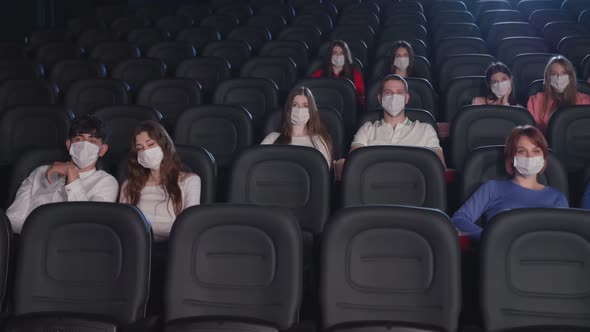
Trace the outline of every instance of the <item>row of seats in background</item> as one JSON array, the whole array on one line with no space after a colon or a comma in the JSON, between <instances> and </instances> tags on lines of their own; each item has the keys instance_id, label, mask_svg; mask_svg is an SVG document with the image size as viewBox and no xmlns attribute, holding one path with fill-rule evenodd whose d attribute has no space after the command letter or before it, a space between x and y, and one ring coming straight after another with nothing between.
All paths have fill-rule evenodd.
<instances>
[{"instance_id":1,"label":"row of seats in background","mask_svg":"<svg viewBox=\"0 0 590 332\"><path fill-rule=\"evenodd\" d=\"M223 330L249 330L282 331L295 327L302 331L339 330L383 328L422 331L458 331L462 294L480 291L484 331L523 329L533 330L577 328L581 330L590 328L588 321L571 312L584 312L590 303L584 295L589 286L585 265L589 260L590 212L581 210L553 209L521 209L498 214L484 233L478 267L482 273L477 280L462 280L461 257L456 232L447 216L437 210L396 206L355 207L343 210L332 217L322 237L318 263L319 319L298 326L304 282L304 246L296 217L285 209L242 205L225 205L192 207L182 212L172 227L164 288L163 310L146 317L146 307L150 293L151 234L149 225L139 210L128 205L79 202L49 204L38 208L28 217L19 241L19 253L16 261L9 260L10 233L5 214L0 213L0 300L12 299L11 310L3 316L4 331L62 330L91 331L162 331L166 331ZM9 268L16 266L14 289L6 285ZM467 281L478 286L466 286Z\"/></svg>"},{"instance_id":2,"label":"row of seats in background","mask_svg":"<svg viewBox=\"0 0 590 332\"><path fill-rule=\"evenodd\" d=\"M409 107L428 110L439 121L451 121L457 110L481 92L483 71L492 61L500 60L508 64L513 70L517 95L521 104L525 106L528 95L540 90L546 61L555 53L566 55L579 70L579 77L585 79L589 76L590 58L583 60L590 51L589 12L582 12L590 3L577 0L524 0L512 3L506 0L481 0L477 1L446 1L428 5L413 1L404 2L342 1L335 2L305 1L293 5L276 2L272 4L190 5L178 7L173 16L165 16L167 9L142 8L132 12L129 8L117 6L97 9L97 17L81 17L70 20L67 29L34 31L26 44L0 46L0 80L46 78L57 84L65 96L74 81L110 77L128 82L134 96L147 81L173 77L193 79L200 83L204 102L220 102L212 96L221 82L235 77L264 78L272 80L279 89L279 102L295 82L319 68L331 40L340 39L347 41L355 58L355 64L364 74L368 89L367 110L374 110L380 106L374 97L378 91L378 81L389 71L391 47L396 40L409 40L416 54L416 77L409 79L412 96ZM7 59L21 56L25 53L29 59L11 60ZM590 86L580 84L582 92L589 92ZM257 111L248 109L256 119Z\"/></svg>"}]
</instances>

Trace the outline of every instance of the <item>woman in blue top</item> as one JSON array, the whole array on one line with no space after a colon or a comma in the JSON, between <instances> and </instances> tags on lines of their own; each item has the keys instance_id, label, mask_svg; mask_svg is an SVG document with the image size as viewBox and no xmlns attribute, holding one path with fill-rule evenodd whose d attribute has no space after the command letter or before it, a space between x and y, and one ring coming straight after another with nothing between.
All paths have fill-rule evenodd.
<instances>
[{"instance_id":1,"label":"woman in blue top","mask_svg":"<svg viewBox=\"0 0 590 332\"><path fill-rule=\"evenodd\" d=\"M485 183L474 192L457 212L453 215L452 220L455 226L460 232L465 233L476 239L480 237L482 228L474 223L481 217L485 216L487 220L491 220L496 214L506 209L527 208L553 208L557 207L568 208L568 203L564 195L559 190L540 184L537 180L537 175L542 173L547 166L548 147L545 139L539 130L531 126L520 126L513 129L506 142L505 149L505 166L507 173L513 178L506 180L492 180Z\"/></svg>"}]
</instances>

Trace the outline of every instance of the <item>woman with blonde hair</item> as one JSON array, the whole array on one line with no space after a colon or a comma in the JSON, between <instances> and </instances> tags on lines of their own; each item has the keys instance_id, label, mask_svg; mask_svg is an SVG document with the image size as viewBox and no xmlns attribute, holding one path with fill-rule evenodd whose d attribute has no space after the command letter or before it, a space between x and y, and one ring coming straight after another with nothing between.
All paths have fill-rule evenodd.
<instances>
[{"instance_id":1,"label":"woman with blonde hair","mask_svg":"<svg viewBox=\"0 0 590 332\"><path fill-rule=\"evenodd\" d=\"M562 56L555 56L550 59L546 67L544 77L544 90L530 97L527 104L527 108L534 118L537 126L545 135L550 117L558 108L566 106L583 105L590 104L590 96L582 93L577 92L577 85L575 72L571 62Z\"/></svg>"},{"instance_id":2,"label":"woman with blonde hair","mask_svg":"<svg viewBox=\"0 0 590 332\"><path fill-rule=\"evenodd\" d=\"M261 144L280 144L304 146L315 148L324 156L329 166L331 165L333 152L331 137L322 122L313 95L309 89L305 87L295 87L289 94L284 108L282 128L279 132L272 132L265 137Z\"/></svg>"}]
</instances>

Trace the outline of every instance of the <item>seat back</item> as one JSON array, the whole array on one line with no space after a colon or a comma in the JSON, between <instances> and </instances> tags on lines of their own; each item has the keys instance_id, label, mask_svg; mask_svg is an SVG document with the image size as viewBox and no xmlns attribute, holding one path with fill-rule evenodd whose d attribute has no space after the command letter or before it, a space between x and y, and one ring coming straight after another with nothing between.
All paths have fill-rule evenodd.
<instances>
[{"instance_id":1,"label":"seat back","mask_svg":"<svg viewBox=\"0 0 590 332\"><path fill-rule=\"evenodd\" d=\"M295 62L290 57L276 57L254 57L247 61L241 68L240 77L247 78L265 78L274 82L278 87L281 100L285 98L288 93L297 79L298 75Z\"/></svg>"},{"instance_id":2,"label":"seat back","mask_svg":"<svg viewBox=\"0 0 590 332\"><path fill-rule=\"evenodd\" d=\"M28 216L21 233L14 291L14 315L19 315L44 313L50 315L100 318L123 325L132 323L144 317L148 298L151 245L151 230L148 222L137 208L129 205L101 202L50 203L39 207ZM60 330L68 325L67 317L61 323ZM31 319L30 324L35 327L35 321ZM75 325L66 328L83 328Z\"/></svg>"},{"instance_id":3,"label":"seat back","mask_svg":"<svg viewBox=\"0 0 590 332\"><path fill-rule=\"evenodd\" d=\"M462 55L456 55L447 57L445 61L439 65L438 80L439 87L446 87L450 83L452 79L463 76L476 76L484 74L488 66L495 61L493 56L485 54L464 54Z\"/></svg>"},{"instance_id":4,"label":"seat back","mask_svg":"<svg viewBox=\"0 0 590 332\"><path fill-rule=\"evenodd\" d=\"M449 56L463 54L487 54L488 50L487 45L483 39L475 37L448 37L440 40L437 44L435 58L437 63L443 63Z\"/></svg>"},{"instance_id":5,"label":"seat back","mask_svg":"<svg viewBox=\"0 0 590 332\"><path fill-rule=\"evenodd\" d=\"M528 54L521 54L513 58L511 70L513 75L513 79L517 98L521 101L523 105L526 105L528 98L527 92L530 84L535 80L544 78L545 69L550 58L556 55L555 54L543 53L532 53Z\"/></svg>"},{"instance_id":6,"label":"seat back","mask_svg":"<svg viewBox=\"0 0 590 332\"><path fill-rule=\"evenodd\" d=\"M60 62L54 65L48 78L59 87L61 94L65 94L71 85L71 84L77 81L82 80L98 78L106 78L106 68L104 65L100 64L93 60L80 59L78 60L68 60Z\"/></svg>"},{"instance_id":7,"label":"seat back","mask_svg":"<svg viewBox=\"0 0 590 332\"><path fill-rule=\"evenodd\" d=\"M4 165L9 164L16 160L21 154L28 150L39 148L63 147L68 135L71 116L62 106L18 106L5 110L0 116L0 165Z\"/></svg>"},{"instance_id":8,"label":"seat back","mask_svg":"<svg viewBox=\"0 0 590 332\"><path fill-rule=\"evenodd\" d=\"M296 86L304 86L310 89L319 108L332 108L339 112L344 121L345 130L350 130L355 126L357 113L358 113L357 106L358 105L356 91L353 83L349 79L344 79L321 77L301 80L297 82Z\"/></svg>"},{"instance_id":9,"label":"seat back","mask_svg":"<svg viewBox=\"0 0 590 332\"><path fill-rule=\"evenodd\" d=\"M480 249L480 276L481 302L485 328L489 331L500 331L526 329L538 331L588 329L590 324L584 317L571 314L585 312L590 300L585 295L588 288L588 274L587 269L590 249L590 245L587 240L590 235L590 215L588 211L570 209L517 209L500 213L493 218L484 232Z\"/></svg>"},{"instance_id":10,"label":"seat back","mask_svg":"<svg viewBox=\"0 0 590 332\"><path fill-rule=\"evenodd\" d=\"M194 27L192 28L184 29L177 34L176 40L183 41L187 42L191 44L198 50L202 50L208 43L220 40L222 40L218 31L211 27Z\"/></svg>"},{"instance_id":11,"label":"seat back","mask_svg":"<svg viewBox=\"0 0 590 332\"><path fill-rule=\"evenodd\" d=\"M282 330L291 327L296 321L302 291L302 252L301 235L295 217L285 209L239 205L219 205L215 206L199 206L186 209L180 214L173 225L170 237L165 292L165 319L168 326L183 326L195 328L207 324L208 320L223 321L226 328L243 322L241 329L249 329L259 324L271 326Z\"/></svg>"},{"instance_id":12,"label":"seat back","mask_svg":"<svg viewBox=\"0 0 590 332\"><path fill-rule=\"evenodd\" d=\"M501 145L505 143L506 139L509 135L514 127L526 125L534 125L534 120L531 114L525 109L521 107L511 106L484 105L470 106L466 106L459 110L455 116L450 129L451 137L451 155L450 162L455 169L460 173L463 169L464 162L471 151L478 147L492 145Z\"/></svg>"},{"instance_id":13,"label":"seat back","mask_svg":"<svg viewBox=\"0 0 590 332\"><path fill-rule=\"evenodd\" d=\"M269 113L279 110L278 97L278 87L272 81L261 78L238 78L221 82L216 89L213 98L213 103L218 104L235 105L244 107L251 115L254 128L256 130L260 129Z\"/></svg>"},{"instance_id":14,"label":"seat back","mask_svg":"<svg viewBox=\"0 0 590 332\"><path fill-rule=\"evenodd\" d=\"M458 77L450 81L450 82L446 89L444 97L444 115L442 118L448 122L452 122L456 114L463 106L470 105L474 97L482 96L485 90L486 85L484 76L466 76L462 77Z\"/></svg>"},{"instance_id":15,"label":"seat back","mask_svg":"<svg viewBox=\"0 0 590 332\"><path fill-rule=\"evenodd\" d=\"M55 85L45 80L9 80L0 85L0 112L4 109L14 106L29 105L49 105L56 104L58 91Z\"/></svg>"},{"instance_id":16,"label":"seat back","mask_svg":"<svg viewBox=\"0 0 590 332\"><path fill-rule=\"evenodd\" d=\"M320 152L313 148L289 145L259 145L251 148L241 154L234 163L230 180L229 203L248 204L267 206L276 206L290 209L297 218L301 226L305 231L315 234L321 233L329 215L330 209L330 176L326 161Z\"/></svg>"},{"instance_id":17,"label":"seat back","mask_svg":"<svg viewBox=\"0 0 590 332\"><path fill-rule=\"evenodd\" d=\"M559 109L553 113L550 119L547 131L547 135L550 148L554 151L555 155L563 162L569 172L575 172L580 171L589 165L590 161L589 151L590 147L588 136L587 126L590 125L590 117L587 113L590 111L590 107L586 106L572 106Z\"/></svg>"},{"instance_id":18,"label":"seat back","mask_svg":"<svg viewBox=\"0 0 590 332\"><path fill-rule=\"evenodd\" d=\"M250 115L242 106L226 105L203 105L186 109L178 118L174 132L174 140L178 144L203 147L213 155L219 168L227 169L231 164L236 156L253 144L253 129Z\"/></svg>"},{"instance_id":19,"label":"seat back","mask_svg":"<svg viewBox=\"0 0 590 332\"><path fill-rule=\"evenodd\" d=\"M501 61L510 67L514 58L515 57L520 54L531 53L548 53L549 50L544 40L538 37L507 37L500 41L496 49L496 56L499 61Z\"/></svg>"},{"instance_id":20,"label":"seat back","mask_svg":"<svg viewBox=\"0 0 590 332\"><path fill-rule=\"evenodd\" d=\"M347 207L360 205L389 204L428 207L446 210L446 187L444 166L436 154L430 149L417 147L395 146L370 146L357 149L351 152L346 161L342 176L342 196L341 203L342 207Z\"/></svg>"},{"instance_id":21,"label":"seat back","mask_svg":"<svg viewBox=\"0 0 590 332\"><path fill-rule=\"evenodd\" d=\"M203 56L224 58L230 65L232 72L239 73L241 67L251 56L253 52L252 48L249 43L243 40L223 40L209 43L202 51Z\"/></svg>"},{"instance_id":22,"label":"seat back","mask_svg":"<svg viewBox=\"0 0 590 332\"><path fill-rule=\"evenodd\" d=\"M174 73L178 65L185 60L196 56L196 51L193 45L188 42L182 41L168 41L155 44L148 51L146 56L159 59L165 63L170 73Z\"/></svg>"},{"instance_id":23,"label":"seat back","mask_svg":"<svg viewBox=\"0 0 590 332\"><path fill-rule=\"evenodd\" d=\"M116 65L111 74L112 77L126 82L134 93L144 84L149 81L163 79L166 75L166 66L160 59L141 58L137 59L124 60Z\"/></svg>"},{"instance_id":24,"label":"seat back","mask_svg":"<svg viewBox=\"0 0 590 332\"><path fill-rule=\"evenodd\" d=\"M78 115L82 115L94 112L97 108L115 105L125 105L131 103L131 99L129 91L129 87L124 81L113 79L90 79L75 82L69 88L65 96L64 101L66 109Z\"/></svg>"},{"instance_id":25,"label":"seat back","mask_svg":"<svg viewBox=\"0 0 590 332\"><path fill-rule=\"evenodd\" d=\"M184 60L178 67L176 71L176 77L189 78L198 81L202 88L202 92L208 100L219 83L230 78L231 76L231 66L225 59L216 57L199 57L199 58Z\"/></svg>"},{"instance_id":26,"label":"seat back","mask_svg":"<svg viewBox=\"0 0 590 332\"><path fill-rule=\"evenodd\" d=\"M376 206L354 207L341 210L329 223L324 233L321 252L320 275L320 303L322 314L322 328L326 330L341 331L362 330L364 326L369 330L385 328L403 331L456 331L461 300L460 252L456 232L448 217L439 211L422 208L380 205Z\"/></svg>"},{"instance_id":27,"label":"seat back","mask_svg":"<svg viewBox=\"0 0 590 332\"><path fill-rule=\"evenodd\" d=\"M274 40L264 44L260 50L259 55L262 56L279 56L283 57L285 56L291 58L295 63L300 76L306 72L309 61L308 47L304 42L300 41L278 40Z\"/></svg>"},{"instance_id":28,"label":"seat back","mask_svg":"<svg viewBox=\"0 0 590 332\"><path fill-rule=\"evenodd\" d=\"M461 177L461 189L460 198L463 203L480 185L490 180L503 179L510 178L505 169L504 145L500 146L486 146L477 148L471 151L465 163ZM567 173L564 166L551 150L548 157L547 167L544 172L537 177L540 183L556 188L564 194L567 198L569 193Z\"/></svg>"},{"instance_id":29,"label":"seat back","mask_svg":"<svg viewBox=\"0 0 590 332\"><path fill-rule=\"evenodd\" d=\"M112 71L117 64L121 61L140 57L141 53L138 47L129 42L105 42L97 45L92 51L90 57L105 65L109 71Z\"/></svg>"}]
</instances>

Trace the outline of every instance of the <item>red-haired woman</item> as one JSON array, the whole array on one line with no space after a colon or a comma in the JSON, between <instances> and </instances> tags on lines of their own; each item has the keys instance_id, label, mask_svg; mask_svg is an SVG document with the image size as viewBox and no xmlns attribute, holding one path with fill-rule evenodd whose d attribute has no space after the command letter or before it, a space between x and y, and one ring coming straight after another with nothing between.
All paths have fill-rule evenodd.
<instances>
[{"instance_id":1,"label":"red-haired woman","mask_svg":"<svg viewBox=\"0 0 590 332\"><path fill-rule=\"evenodd\" d=\"M460 232L469 234L473 238L478 239L483 229L474 223L481 217L485 216L487 220L491 220L496 214L506 209L556 207L565 208L569 206L565 196L558 190L544 185L538 182L537 175L542 173L547 165L548 151L547 142L539 130L531 126L520 126L513 129L506 142L505 149L505 169L512 179L504 180L491 180L485 183L476 190L453 216L451 220Z\"/></svg>"}]
</instances>

